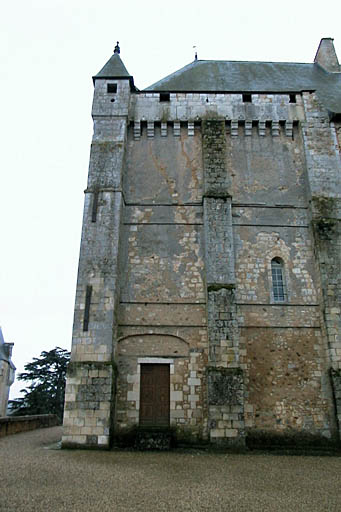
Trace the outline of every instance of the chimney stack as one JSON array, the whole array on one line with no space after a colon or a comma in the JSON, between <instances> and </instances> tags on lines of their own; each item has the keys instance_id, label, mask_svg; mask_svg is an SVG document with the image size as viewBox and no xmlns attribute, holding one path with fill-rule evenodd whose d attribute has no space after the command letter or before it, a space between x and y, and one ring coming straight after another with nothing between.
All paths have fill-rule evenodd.
<instances>
[{"instance_id":1,"label":"chimney stack","mask_svg":"<svg viewBox=\"0 0 341 512\"><path fill-rule=\"evenodd\" d=\"M338 59L334 47L333 38L322 38L321 40L315 57L314 62L320 65L325 71L330 72L339 72L341 71Z\"/></svg>"}]
</instances>

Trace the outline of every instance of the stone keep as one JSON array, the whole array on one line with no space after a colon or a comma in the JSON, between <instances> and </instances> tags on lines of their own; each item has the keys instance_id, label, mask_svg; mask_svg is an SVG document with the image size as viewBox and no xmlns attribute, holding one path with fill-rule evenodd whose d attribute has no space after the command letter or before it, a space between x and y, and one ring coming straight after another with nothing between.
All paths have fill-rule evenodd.
<instances>
[{"instance_id":1,"label":"stone keep","mask_svg":"<svg viewBox=\"0 0 341 512\"><path fill-rule=\"evenodd\" d=\"M197 60L140 92L121 60L119 47L94 80L93 122L94 130L84 211L71 358L66 389L63 446L108 448L113 441L145 431L171 431L179 440L237 446L270 440L282 442L336 441L340 438L341 406L341 187L340 141L341 135L341 71L331 38L324 38L312 64L215 61Z\"/></svg>"}]
</instances>

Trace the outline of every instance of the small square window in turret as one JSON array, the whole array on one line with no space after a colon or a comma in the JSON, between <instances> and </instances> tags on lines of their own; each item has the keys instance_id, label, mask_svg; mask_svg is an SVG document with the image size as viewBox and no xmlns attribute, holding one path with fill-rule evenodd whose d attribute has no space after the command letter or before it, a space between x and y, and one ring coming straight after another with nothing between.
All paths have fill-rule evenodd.
<instances>
[{"instance_id":1,"label":"small square window in turret","mask_svg":"<svg viewBox=\"0 0 341 512\"><path fill-rule=\"evenodd\" d=\"M107 93L117 93L117 84L115 83L108 83L107 86Z\"/></svg>"},{"instance_id":2,"label":"small square window in turret","mask_svg":"<svg viewBox=\"0 0 341 512\"><path fill-rule=\"evenodd\" d=\"M252 95L247 93L244 93L242 96L244 104L245 103L251 103L252 101Z\"/></svg>"}]
</instances>

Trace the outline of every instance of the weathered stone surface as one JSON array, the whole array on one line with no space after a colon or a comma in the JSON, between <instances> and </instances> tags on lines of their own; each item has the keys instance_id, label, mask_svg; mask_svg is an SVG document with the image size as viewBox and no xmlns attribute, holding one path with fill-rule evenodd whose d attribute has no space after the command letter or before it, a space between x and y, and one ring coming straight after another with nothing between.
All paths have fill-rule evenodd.
<instances>
[{"instance_id":1,"label":"weathered stone surface","mask_svg":"<svg viewBox=\"0 0 341 512\"><path fill-rule=\"evenodd\" d=\"M95 362L88 363L80 362L72 362L69 364L65 396L64 427L63 439L62 440L64 447L73 447L79 444L89 447L93 447L108 448L110 443L111 420L110 415L113 404L116 374L112 364Z\"/></svg>"},{"instance_id":2,"label":"weathered stone surface","mask_svg":"<svg viewBox=\"0 0 341 512\"><path fill-rule=\"evenodd\" d=\"M243 405L244 398L243 395L243 379L242 372L238 369L234 369L208 368L208 397L210 405Z\"/></svg>"},{"instance_id":3,"label":"weathered stone surface","mask_svg":"<svg viewBox=\"0 0 341 512\"><path fill-rule=\"evenodd\" d=\"M204 197L204 218L205 250L206 281L209 288L214 288L218 286L230 286L235 284L234 251L232 225L231 198L220 198Z\"/></svg>"},{"instance_id":4,"label":"weathered stone surface","mask_svg":"<svg viewBox=\"0 0 341 512\"><path fill-rule=\"evenodd\" d=\"M224 121L209 120L203 121L202 128L203 134L202 138L204 173L204 195L208 197L228 197L230 194L229 188L230 184L230 177L225 167L226 149L225 122Z\"/></svg>"}]
</instances>

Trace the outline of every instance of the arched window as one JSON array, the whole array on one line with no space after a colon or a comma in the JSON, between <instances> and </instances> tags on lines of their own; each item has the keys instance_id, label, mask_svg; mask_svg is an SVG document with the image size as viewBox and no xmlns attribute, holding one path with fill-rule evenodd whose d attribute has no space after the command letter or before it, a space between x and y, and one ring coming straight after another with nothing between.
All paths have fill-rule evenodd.
<instances>
[{"instance_id":1,"label":"arched window","mask_svg":"<svg viewBox=\"0 0 341 512\"><path fill-rule=\"evenodd\" d=\"M272 284L273 298L275 302L284 302L287 300L287 296L284 275L284 266L282 260L279 258L273 258L271 262L272 280Z\"/></svg>"}]
</instances>

